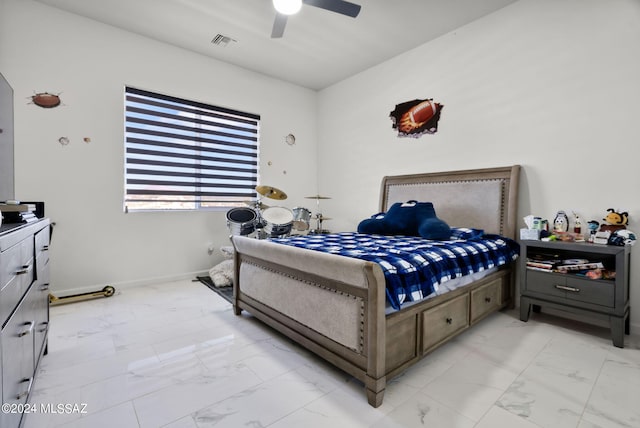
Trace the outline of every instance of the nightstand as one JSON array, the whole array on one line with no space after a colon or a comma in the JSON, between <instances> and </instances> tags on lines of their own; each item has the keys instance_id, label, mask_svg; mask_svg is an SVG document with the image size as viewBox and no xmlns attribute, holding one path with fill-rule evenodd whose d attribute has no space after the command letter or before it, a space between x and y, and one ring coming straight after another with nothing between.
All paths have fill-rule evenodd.
<instances>
[{"instance_id":1,"label":"nightstand","mask_svg":"<svg viewBox=\"0 0 640 428\"><path fill-rule=\"evenodd\" d=\"M528 321L532 304L536 307L545 307L599 319L609 322L614 346L623 348L624 342L624 334L629 334L629 278L631 246L614 246L597 244L550 241L522 240L519 265L521 297L520 302L520 319L524 322ZM616 273L612 279L592 279L569 270L564 273L540 264L539 267L531 266L530 260L536 260L551 264L569 259L577 261L586 260L590 263L601 263L607 271Z\"/></svg>"}]
</instances>

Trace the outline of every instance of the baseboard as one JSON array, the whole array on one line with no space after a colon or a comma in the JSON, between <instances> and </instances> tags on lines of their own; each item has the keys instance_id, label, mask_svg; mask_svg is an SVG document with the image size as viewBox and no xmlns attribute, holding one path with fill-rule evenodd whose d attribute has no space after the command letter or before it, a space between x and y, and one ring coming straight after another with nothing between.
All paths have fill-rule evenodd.
<instances>
[{"instance_id":1,"label":"baseboard","mask_svg":"<svg viewBox=\"0 0 640 428\"><path fill-rule=\"evenodd\" d=\"M52 294L59 298L61 297L91 292L100 291L106 286L110 286L116 288L116 294L121 290L136 287L161 283L170 282L188 279L196 279L197 276L201 276L208 275L208 271L195 271L197 272L184 273L158 277L147 278L130 281L124 281L101 284L96 284L84 287L52 290Z\"/></svg>"}]
</instances>

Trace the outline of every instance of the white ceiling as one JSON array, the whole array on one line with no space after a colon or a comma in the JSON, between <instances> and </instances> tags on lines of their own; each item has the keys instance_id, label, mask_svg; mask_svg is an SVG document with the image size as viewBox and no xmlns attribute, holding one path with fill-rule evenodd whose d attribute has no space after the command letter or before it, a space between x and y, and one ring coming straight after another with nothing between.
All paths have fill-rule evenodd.
<instances>
[{"instance_id":1,"label":"white ceiling","mask_svg":"<svg viewBox=\"0 0 640 428\"><path fill-rule=\"evenodd\" d=\"M307 5L296 15L289 17L283 39L270 39L275 12L271 0L36 0L46 4L154 39L309 88L319 90L427 42L512 3L518 0L352 0L362 6L359 16L354 19ZM215 45L210 42L218 33L236 40L225 47Z\"/></svg>"}]
</instances>

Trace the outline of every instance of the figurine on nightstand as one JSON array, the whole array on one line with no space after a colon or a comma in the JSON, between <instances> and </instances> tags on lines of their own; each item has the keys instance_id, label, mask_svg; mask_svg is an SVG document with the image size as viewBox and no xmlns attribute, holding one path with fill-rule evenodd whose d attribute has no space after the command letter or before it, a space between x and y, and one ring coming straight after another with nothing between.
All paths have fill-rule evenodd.
<instances>
[{"instance_id":1,"label":"figurine on nightstand","mask_svg":"<svg viewBox=\"0 0 640 428\"><path fill-rule=\"evenodd\" d=\"M574 225L573 226L573 236L575 241L578 242L583 242L586 240L585 239L582 233L582 221L580 217L576 212L572 212Z\"/></svg>"},{"instance_id":2,"label":"figurine on nightstand","mask_svg":"<svg viewBox=\"0 0 640 428\"><path fill-rule=\"evenodd\" d=\"M618 230L625 229L628 223L628 212L618 212L612 208L609 208L605 217L603 220L605 223L600 226L600 231L605 231L614 232Z\"/></svg>"},{"instance_id":3,"label":"figurine on nightstand","mask_svg":"<svg viewBox=\"0 0 640 428\"><path fill-rule=\"evenodd\" d=\"M579 234L581 233L581 219L579 215L577 213L573 212L574 222L574 233Z\"/></svg>"},{"instance_id":4,"label":"figurine on nightstand","mask_svg":"<svg viewBox=\"0 0 640 428\"><path fill-rule=\"evenodd\" d=\"M599 225L600 225L598 221L592 220L588 222L589 235L588 242L589 242L593 243L594 241L595 235L598 229Z\"/></svg>"},{"instance_id":5,"label":"figurine on nightstand","mask_svg":"<svg viewBox=\"0 0 640 428\"><path fill-rule=\"evenodd\" d=\"M568 232L569 226L569 221L568 217L565 212L561 210L562 211L558 211L554 219L553 226L553 231L558 232Z\"/></svg>"},{"instance_id":6,"label":"figurine on nightstand","mask_svg":"<svg viewBox=\"0 0 640 428\"><path fill-rule=\"evenodd\" d=\"M624 246L625 245L634 245L636 240L636 235L632 232L626 229L622 229L613 232L609 238L607 244L610 245Z\"/></svg>"}]
</instances>

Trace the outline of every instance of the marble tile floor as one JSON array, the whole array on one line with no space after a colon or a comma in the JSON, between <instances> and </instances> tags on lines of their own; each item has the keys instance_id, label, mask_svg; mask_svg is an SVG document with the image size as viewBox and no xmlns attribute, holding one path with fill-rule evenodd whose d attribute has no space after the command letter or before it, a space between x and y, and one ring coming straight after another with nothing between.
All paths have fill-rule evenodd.
<instances>
[{"instance_id":1,"label":"marble tile floor","mask_svg":"<svg viewBox=\"0 0 640 428\"><path fill-rule=\"evenodd\" d=\"M536 313L527 324L520 322L515 311L496 313L436 351L388 384L383 405L376 409L368 406L363 385L247 315L234 316L230 304L199 282L183 281L124 289L109 298L52 307L48 355L43 359L30 401L39 411L26 416L24 428L74 427L163 428L247 427L294 428L357 427L509 428L568 427L579 428L640 427L640 336L626 336L624 349L614 348L607 329Z\"/></svg>"}]
</instances>

